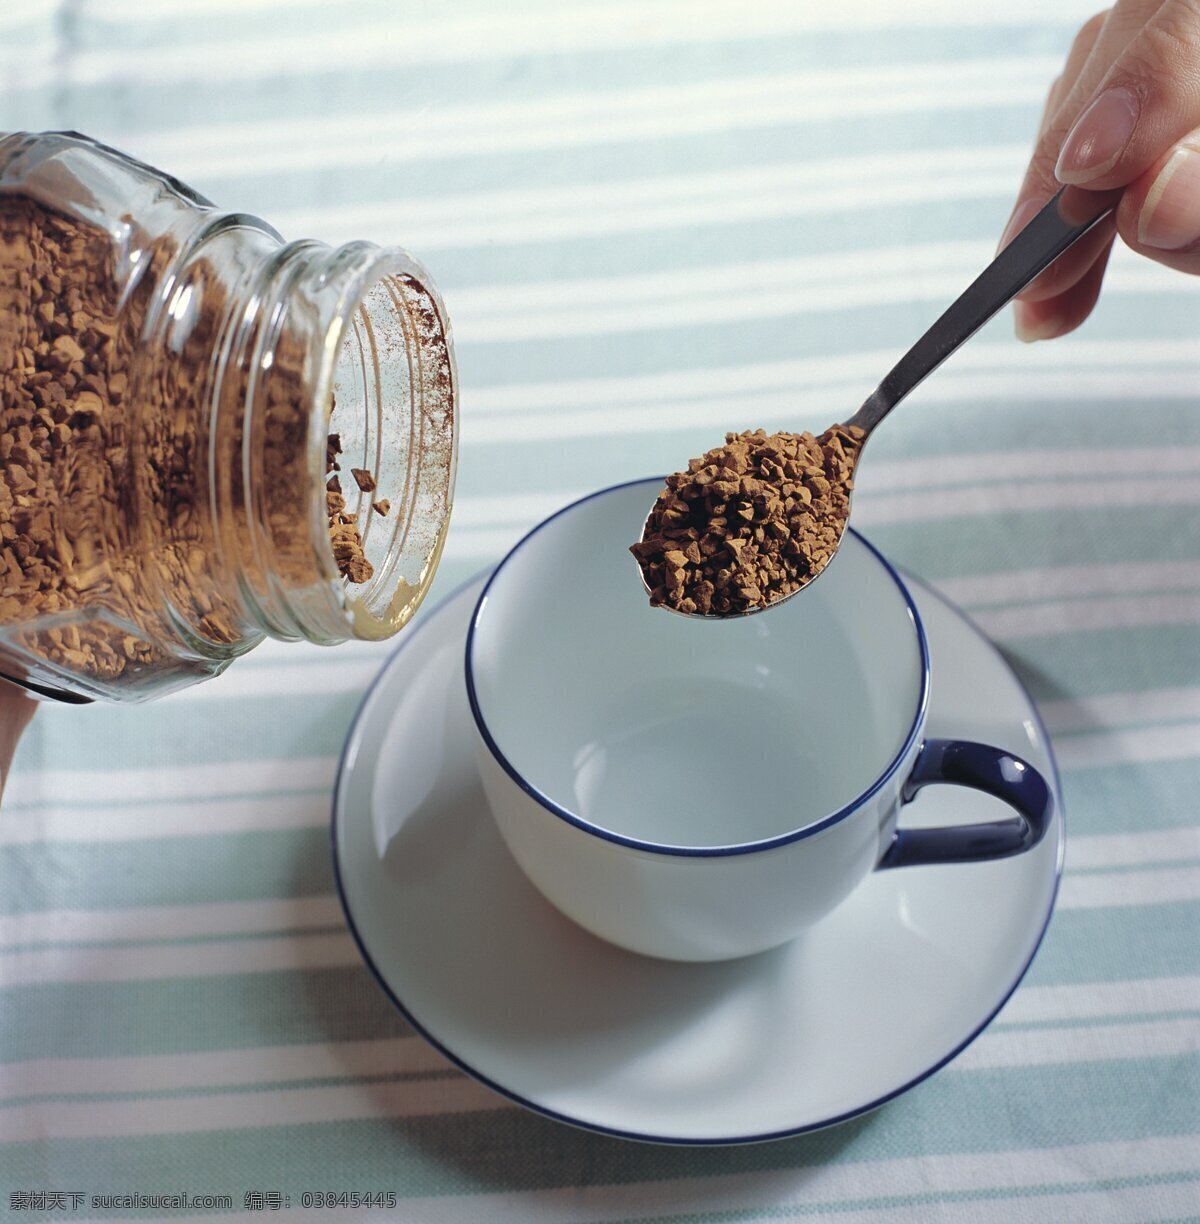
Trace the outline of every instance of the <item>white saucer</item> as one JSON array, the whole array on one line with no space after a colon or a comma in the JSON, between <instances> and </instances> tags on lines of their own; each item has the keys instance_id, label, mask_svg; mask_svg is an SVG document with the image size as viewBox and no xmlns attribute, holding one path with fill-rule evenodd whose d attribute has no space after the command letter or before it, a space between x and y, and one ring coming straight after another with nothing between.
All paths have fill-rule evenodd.
<instances>
[{"instance_id":1,"label":"white saucer","mask_svg":"<svg viewBox=\"0 0 1200 1224\"><path fill-rule=\"evenodd\" d=\"M693 1144L740 1143L800 1133L871 1110L939 1069L983 1030L1025 974L1050 919L1064 852L1061 791L1044 730L1031 701L1001 656L951 604L906 575L928 632L932 661L932 697L927 733L982 740L1022 754L1052 783L1057 801L1050 831L1031 852L991 863L902 868L873 873L838 910L786 947L733 962L690 964L659 961L619 950L576 927L530 886L502 843L489 814L474 764L462 665L466 627L485 575L453 595L409 633L364 700L347 740L334 799L332 837L335 874L349 923L368 965L406 1018L452 1061L502 1094L549 1116L594 1130L647 1140ZM902 825L941 824L994 819L1008 810L988 796L943 785L929 788L901 814Z\"/></svg>"}]
</instances>

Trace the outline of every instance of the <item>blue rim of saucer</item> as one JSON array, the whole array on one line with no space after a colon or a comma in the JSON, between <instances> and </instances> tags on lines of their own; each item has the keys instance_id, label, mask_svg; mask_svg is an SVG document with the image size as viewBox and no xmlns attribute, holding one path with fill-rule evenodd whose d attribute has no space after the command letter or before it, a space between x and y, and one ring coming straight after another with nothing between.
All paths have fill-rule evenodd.
<instances>
[{"instance_id":1,"label":"blue rim of saucer","mask_svg":"<svg viewBox=\"0 0 1200 1224\"><path fill-rule=\"evenodd\" d=\"M492 570L472 613L465 644L465 671L467 695L474 723L489 750L514 783L549 812L586 833L623 846L645 852L682 857L723 857L767 851L813 836L848 817L875 796L895 774L918 739L928 707L930 686L930 666L927 639L919 613L903 579L884 555L852 527L846 530L878 560L899 590L915 629L920 659L920 691L912 722L896 755L872 783L841 809L782 834L750 842L708 846L687 846L643 840L606 829L565 808L533 784L507 757L492 736L478 699L472 665L472 651L477 627L494 580L527 543L558 518L592 501L638 485L662 485L664 477L651 477L622 483L593 492L561 508L528 531Z\"/></svg>"},{"instance_id":2,"label":"blue rim of saucer","mask_svg":"<svg viewBox=\"0 0 1200 1224\"><path fill-rule=\"evenodd\" d=\"M834 1126L872 1112L918 1086L956 1058L990 1025L1022 982L1043 942L1053 914L1061 881L1065 846L1065 811L1061 801L1055 803L1054 817L1059 827L1054 881L1040 930L1026 961L992 1010L965 1039L922 1073L868 1103L818 1121L776 1131L719 1137L670 1136L610 1127L559 1112L519 1094L481 1072L440 1041L401 1000L372 957L354 919L342 872L337 840L343 790L351 760L355 756L363 722L375 694L407 648L443 608L480 579L479 572L455 588L423 617L390 655L366 691L351 723L340 757L332 799L330 827L331 860L336 891L353 940L370 974L407 1023L449 1062L493 1092L534 1113L588 1132L634 1141L695 1148L735 1146L793 1138ZM941 595L936 596L979 637L1009 673L1028 704L1032 719L1048 758L1050 778L1056 800L1061 798L1061 782L1052 744L1040 713L1027 687L994 644L967 613Z\"/></svg>"}]
</instances>

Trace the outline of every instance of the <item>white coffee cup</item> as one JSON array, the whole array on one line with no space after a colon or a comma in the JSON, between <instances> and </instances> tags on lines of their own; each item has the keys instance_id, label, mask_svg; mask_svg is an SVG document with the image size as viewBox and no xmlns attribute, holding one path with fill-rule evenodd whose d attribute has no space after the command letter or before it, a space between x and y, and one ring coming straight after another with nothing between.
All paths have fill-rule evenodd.
<instances>
[{"instance_id":1,"label":"white coffee cup","mask_svg":"<svg viewBox=\"0 0 1200 1224\"><path fill-rule=\"evenodd\" d=\"M482 591L467 635L466 680L484 789L504 841L531 881L563 912L599 936L634 951L671 959L712 960L745 955L783 943L838 905L872 869L1004 857L1036 845L1050 820L1052 794L1037 770L1004 750L960 740L926 740L923 731L929 695L928 648L917 610L899 574L862 536L850 531L827 571L803 594L763 614L721 621L686 619L649 606L627 546L635 540L662 481L651 480L609 488L566 507L531 531L502 561ZM937 829L898 829L899 811L922 785L948 781L993 793L1017 809L1017 816L995 822Z\"/></svg>"}]
</instances>

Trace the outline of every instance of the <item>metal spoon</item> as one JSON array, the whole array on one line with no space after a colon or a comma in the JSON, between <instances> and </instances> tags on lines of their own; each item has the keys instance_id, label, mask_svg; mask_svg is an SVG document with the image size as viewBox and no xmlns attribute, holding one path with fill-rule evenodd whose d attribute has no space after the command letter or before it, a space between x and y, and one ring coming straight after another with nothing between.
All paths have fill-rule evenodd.
<instances>
[{"instance_id":1,"label":"metal spoon","mask_svg":"<svg viewBox=\"0 0 1200 1224\"><path fill-rule=\"evenodd\" d=\"M1122 192L1091 192L1068 186L1059 191L924 334L886 376L854 415L843 423L846 427L859 427L865 432L855 460L856 465L872 432L891 410L1051 263L1113 210ZM684 612L665 604L658 605L678 614L703 619L726 619L771 609L793 597L822 573L829 561L807 576L796 590L763 606L725 613ZM638 570L644 587L650 591L639 563ZM644 541L650 517L641 533Z\"/></svg>"}]
</instances>

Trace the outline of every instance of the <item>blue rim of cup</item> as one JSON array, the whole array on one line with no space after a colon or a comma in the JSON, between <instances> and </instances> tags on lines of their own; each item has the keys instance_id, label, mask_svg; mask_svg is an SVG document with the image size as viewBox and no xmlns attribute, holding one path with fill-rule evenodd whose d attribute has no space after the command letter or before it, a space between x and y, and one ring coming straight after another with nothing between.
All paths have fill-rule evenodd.
<instances>
[{"instance_id":1,"label":"blue rim of cup","mask_svg":"<svg viewBox=\"0 0 1200 1224\"><path fill-rule=\"evenodd\" d=\"M883 554L851 526L846 529L879 562L900 592L916 633L920 660L920 690L913 720L898 752L870 786L836 811L781 835L749 842L709 846L688 846L644 840L618 833L591 822L555 801L532 783L505 755L490 731L477 694L472 659L476 631L493 583L511 560L546 527L584 504L639 484L662 485L662 476L628 481L593 492L565 506L536 525L517 542L491 572L471 614L465 647L464 667L468 700L474 723L491 754L517 786L549 812L586 833L622 846L646 852L681 857L724 857L770 850L813 836L853 814L878 793L893 777L919 738L928 708L930 685L930 665L927 639L919 612L903 579ZM631 582L636 580L631 557Z\"/></svg>"},{"instance_id":2,"label":"blue rim of cup","mask_svg":"<svg viewBox=\"0 0 1200 1224\"><path fill-rule=\"evenodd\" d=\"M562 1113L510 1089L473 1066L433 1034L398 996L371 953L355 919L348 895L337 843L344 784L357 753L362 728L373 699L394 666L423 626L417 625L412 636L399 643L370 684L354 716L341 753L332 797L329 836L335 888L352 938L372 977L411 1027L460 1070L503 1097L539 1115L587 1132L639 1142L665 1144L687 1148L708 1148L738 1146L795 1138L838 1125L872 1112L923 1083L955 1059L983 1033L1014 994L1040 950L1054 912L1062 876L1065 841L1063 804L1056 801L1054 819L1058 824L1058 843L1053 884L1041 927L1026 960L991 1011L965 1039L921 1073L873 1101L818 1121L773 1131L718 1137L674 1136L625 1130ZM1043 721L1028 688L970 616L953 604L952 611L1000 657L1025 699L1047 756L1056 799L1062 794L1054 749ZM453 589L429 615L441 609L477 580L478 574Z\"/></svg>"}]
</instances>

